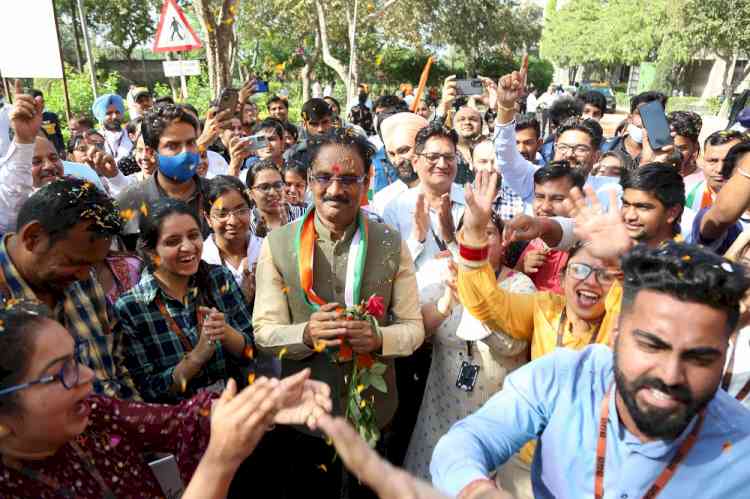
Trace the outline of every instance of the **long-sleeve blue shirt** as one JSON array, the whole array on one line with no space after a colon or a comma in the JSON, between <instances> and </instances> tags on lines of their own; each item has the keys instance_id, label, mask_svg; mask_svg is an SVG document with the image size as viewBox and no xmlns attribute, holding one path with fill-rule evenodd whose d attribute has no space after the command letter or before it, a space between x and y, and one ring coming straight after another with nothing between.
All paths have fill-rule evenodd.
<instances>
[{"instance_id":1,"label":"long-sleeve blue shirt","mask_svg":"<svg viewBox=\"0 0 750 499\"><path fill-rule=\"evenodd\" d=\"M430 469L434 486L453 496L473 480L487 476L499 465L504 463L530 439L540 437L531 472L534 494L537 498L582 499L593 497L596 451L602 399L613 382L613 354L606 346L594 345L578 352L562 348L525 366L509 375L502 390L474 414L457 423L439 442L434 451ZM750 456L750 412L725 392L719 389L708 405L704 422L696 443L662 492L659 498L750 498L748 460ZM609 499L640 499L669 462L696 422L696 417L676 440L643 443L626 429L619 419L613 393L610 399L604 478L604 498Z\"/></svg>"}]
</instances>

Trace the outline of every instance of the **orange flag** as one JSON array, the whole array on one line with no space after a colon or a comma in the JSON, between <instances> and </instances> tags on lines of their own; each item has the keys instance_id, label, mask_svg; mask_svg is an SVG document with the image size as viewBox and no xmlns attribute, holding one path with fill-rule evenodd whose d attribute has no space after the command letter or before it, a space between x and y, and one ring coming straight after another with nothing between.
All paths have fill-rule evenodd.
<instances>
[{"instance_id":1,"label":"orange flag","mask_svg":"<svg viewBox=\"0 0 750 499\"><path fill-rule=\"evenodd\" d=\"M429 56L421 75L419 83L412 106L411 112L415 112L423 94L428 78L430 70L433 60L432 56Z\"/></svg>"}]
</instances>

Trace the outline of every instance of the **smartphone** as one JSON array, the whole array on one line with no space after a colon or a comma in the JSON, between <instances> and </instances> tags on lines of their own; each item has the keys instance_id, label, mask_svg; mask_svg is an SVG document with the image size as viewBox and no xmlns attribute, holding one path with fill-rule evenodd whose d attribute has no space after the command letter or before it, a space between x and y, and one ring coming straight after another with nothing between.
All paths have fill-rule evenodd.
<instances>
[{"instance_id":1,"label":"smartphone","mask_svg":"<svg viewBox=\"0 0 750 499\"><path fill-rule=\"evenodd\" d=\"M268 139L266 135L260 134L254 135L242 138L241 141L245 143L245 147L249 150L254 151L267 147L268 143Z\"/></svg>"},{"instance_id":2,"label":"smartphone","mask_svg":"<svg viewBox=\"0 0 750 499\"><path fill-rule=\"evenodd\" d=\"M483 87L482 83L480 79L475 78L475 79L460 80L456 80L456 88L459 95L469 96L474 95L483 95Z\"/></svg>"},{"instance_id":3,"label":"smartphone","mask_svg":"<svg viewBox=\"0 0 750 499\"><path fill-rule=\"evenodd\" d=\"M652 149L659 150L668 145L673 145L673 140L669 125L667 121L664 109L659 101L651 101L639 107L638 110L645 128L647 132L650 145Z\"/></svg>"},{"instance_id":4,"label":"smartphone","mask_svg":"<svg viewBox=\"0 0 750 499\"><path fill-rule=\"evenodd\" d=\"M218 112L222 112L226 110L236 110L238 102L239 97L239 93L237 89L231 88L223 88L220 94L218 105Z\"/></svg>"},{"instance_id":5,"label":"smartphone","mask_svg":"<svg viewBox=\"0 0 750 499\"><path fill-rule=\"evenodd\" d=\"M268 81L262 80L257 80L255 86L255 92L258 93L267 93L269 90L269 86Z\"/></svg>"}]
</instances>

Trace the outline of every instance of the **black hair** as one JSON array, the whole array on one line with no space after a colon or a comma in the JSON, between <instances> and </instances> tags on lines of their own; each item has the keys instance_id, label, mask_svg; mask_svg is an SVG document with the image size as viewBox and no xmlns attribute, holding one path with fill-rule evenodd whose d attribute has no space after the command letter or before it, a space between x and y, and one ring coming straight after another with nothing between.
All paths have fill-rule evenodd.
<instances>
[{"instance_id":1,"label":"black hair","mask_svg":"<svg viewBox=\"0 0 750 499\"><path fill-rule=\"evenodd\" d=\"M284 125L278 120L274 118L267 118L257 123L256 123L251 132L254 135L258 133L263 130L272 130L279 138L283 140L284 136Z\"/></svg>"},{"instance_id":2,"label":"black hair","mask_svg":"<svg viewBox=\"0 0 750 499\"><path fill-rule=\"evenodd\" d=\"M332 96L326 96L322 99L325 100L329 100L333 101L339 111L340 114L341 110L341 106L338 100Z\"/></svg>"},{"instance_id":3,"label":"black hair","mask_svg":"<svg viewBox=\"0 0 750 499\"><path fill-rule=\"evenodd\" d=\"M299 130L296 125L288 122L284 124L284 130L294 137L293 138L297 141L299 137Z\"/></svg>"},{"instance_id":4,"label":"black hair","mask_svg":"<svg viewBox=\"0 0 750 499\"><path fill-rule=\"evenodd\" d=\"M252 202L248 194L246 186L237 177L226 175L218 175L208 181L202 197L203 201L203 209L207 217L208 216L214 203L223 195L231 191L237 192L243 199L250 208L252 206Z\"/></svg>"},{"instance_id":5,"label":"black hair","mask_svg":"<svg viewBox=\"0 0 750 499\"><path fill-rule=\"evenodd\" d=\"M381 112L388 110L394 110L398 112L408 112L409 110L408 106L404 100L399 97L395 95L384 95L377 98L373 104L373 112L379 108L383 108Z\"/></svg>"},{"instance_id":6,"label":"black hair","mask_svg":"<svg viewBox=\"0 0 750 499\"><path fill-rule=\"evenodd\" d=\"M191 112L198 118L200 118L200 114L196 107L193 105L189 103L181 103L180 105L186 109Z\"/></svg>"},{"instance_id":7,"label":"black hair","mask_svg":"<svg viewBox=\"0 0 750 499\"><path fill-rule=\"evenodd\" d=\"M736 144L729 150L724 160L721 173L724 179L727 180L731 177L740 159L750 152L750 139Z\"/></svg>"},{"instance_id":8,"label":"black hair","mask_svg":"<svg viewBox=\"0 0 750 499\"><path fill-rule=\"evenodd\" d=\"M45 185L27 199L20 208L17 218L17 233L30 222L38 222L50 239L50 244L65 237L72 228L82 222L92 222L88 229L94 237L111 237L120 233L124 225L124 221L119 212L116 203L104 192L88 181L68 176L53 181Z\"/></svg>"},{"instance_id":9,"label":"black hair","mask_svg":"<svg viewBox=\"0 0 750 499\"><path fill-rule=\"evenodd\" d=\"M552 161L548 164L536 170L534 174L534 185L542 185L548 182L562 178L569 178L574 186L582 189L585 183L585 178L582 174L579 169L571 167L568 161Z\"/></svg>"},{"instance_id":10,"label":"black hair","mask_svg":"<svg viewBox=\"0 0 750 499\"><path fill-rule=\"evenodd\" d=\"M415 141L415 147L414 149L416 153L421 153L423 150L428 140L434 137L438 137L447 139L452 143L455 149L458 142L458 136L456 131L445 127L437 123L433 122L424 127L416 134Z\"/></svg>"},{"instance_id":11,"label":"black hair","mask_svg":"<svg viewBox=\"0 0 750 499\"><path fill-rule=\"evenodd\" d=\"M80 142L86 139L92 135L97 135L104 140L103 136L98 130L90 129L83 132L75 133L71 135L66 147L66 150L69 154L73 152Z\"/></svg>"},{"instance_id":12,"label":"black hair","mask_svg":"<svg viewBox=\"0 0 750 499\"><path fill-rule=\"evenodd\" d=\"M601 111L602 115L606 113L606 98L599 92L594 90L590 90L581 94L579 94L577 98L580 103L582 109L587 104L597 108Z\"/></svg>"},{"instance_id":13,"label":"black hair","mask_svg":"<svg viewBox=\"0 0 750 499\"><path fill-rule=\"evenodd\" d=\"M698 146L698 141L702 126L702 120L701 116L694 112L690 111L674 111L667 116L667 119L673 132L678 135L685 137Z\"/></svg>"},{"instance_id":14,"label":"black hair","mask_svg":"<svg viewBox=\"0 0 750 499\"><path fill-rule=\"evenodd\" d=\"M32 98L41 97L43 100L44 96L43 92L37 89L32 89L29 92L29 94Z\"/></svg>"},{"instance_id":15,"label":"black hair","mask_svg":"<svg viewBox=\"0 0 750 499\"><path fill-rule=\"evenodd\" d=\"M126 127L126 133L131 134L140 133L140 127L144 117L140 116L129 121Z\"/></svg>"},{"instance_id":16,"label":"black hair","mask_svg":"<svg viewBox=\"0 0 750 499\"><path fill-rule=\"evenodd\" d=\"M630 113L633 114L637 110L640 105L655 101L659 101L661 104L663 109L666 109L668 97L661 92L655 91L646 91L632 97L630 103Z\"/></svg>"},{"instance_id":17,"label":"black hair","mask_svg":"<svg viewBox=\"0 0 750 499\"><path fill-rule=\"evenodd\" d=\"M93 129L95 126L94 122L91 117L85 114L77 114L72 117L70 121L75 121L81 124L86 126L90 129Z\"/></svg>"},{"instance_id":18,"label":"black hair","mask_svg":"<svg viewBox=\"0 0 750 499\"><path fill-rule=\"evenodd\" d=\"M196 117L182 105L165 104L159 107L155 107L144 115L141 128L144 144L154 149L158 149L159 139L166 129L175 122L183 122L192 126L195 130L197 135L199 128L199 124Z\"/></svg>"},{"instance_id":19,"label":"black hair","mask_svg":"<svg viewBox=\"0 0 750 499\"><path fill-rule=\"evenodd\" d=\"M48 307L41 302L24 299L19 301L14 301L5 307L0 307L0 390L20 384L30 367L29 363L34 351L34 331L38 329L43 322L52 320ZM16 412L20 409L18 402L18 392L0 396L0 414L10 414Z\"/></svg>"},{"instance_id":20,"label":"black hair","mask_svg":"<svg viewBox=\"0 0 750 499\"><path fill-rule=\"evenodd\" d=\"M614 157L620 162L620 166L622 171L631 171L637 168L637 165L630 155L623 151L615 149L613 149L603 153L600 158L600 161L608 157Z\"/></svg>"},{"instance_id":21,"label":"black hair","mask_svg":"<svg viewBox=\"0 0 750 499\"><path fill-rule=\"evenodd\" d=\"M713 133L706 138L704 142L704 149L708 146L720 146L736 140L743 142L748 140L749 138L747 134L734 130L721 130Z\"/></svg>"},{"instance_id":22,"label":"black hair","mask_svg":"<svg viewBox=\"0 0 750 499\"><path fill-rule=\"evenodd\" d=\"M246 180L246 185L248 189L251 189L254 185L257 174L265 170L271 170L275 171L283 178L279 169L271 159L264 159L256 162L251 166L247 173ZM251 206L254 205L251 201Z\"/></svg>"},{"instance_id":23,"label":"black hair","mask_svg":"<svg viewBox=\"0 0 750 499\"><path fill-rule=\"evenodd\" d=\"M139 223L140 230L137 248L141 257L146 263L149 270L154 271L158 268L159 264L153 257L161 232L164 221L171 215L186 215L191 217L200 231L201 224L199 216L191 206L181 200L166 197L158 200L151 204L147 214L141 213ZM209 273L211 265L200 259L198 270L194 276L196 286L198 290L198 305L219 308L210 292L212 285Z\"/></svg>"},{"instance_id":24,"label":"black hair","mask_svg":"<svg viewBox=\"0 0 750 499\"><path fill-rule=\"evenodd\" d=\"M268 99L267 103L267 107L269 111L272 104L279 102L280 102L285 106L288 111L289 107L289 104L287 100L277 95L274 95Z\"/></svg>"},{"instance_id":25,"label":"black hair","mask_svg":"<svg viewBox=\"0 0 750 499\"><path fill-rule=\"evenodd\" d=\"M537 138L541 138L541 126L534 113L527 113L521 115L517 118L515 128L516 132L528 129L532 129L535 131Z\"/></svg>"},{"instance_id":26,"label":"black hair","mask_svg":"<svg viewBox=\"0 0 750 499\"><path fill-rule=\"evenodd\" d=\"M593 149L598 149L603 139L603 130L600 124L594 120L590 119L583 119L579 117L570 118L559 126L555 133L555 141L559 140L563 133L572 130L577 130L585 133L591 137L591 141Z\"/></svg>"},{"instance_id":27,"label":"black hair","mask_svg":"<svg viewBox=\"0 0 750 499\"><path fill-rule=\"evenodd\" d=\"M322 148L328 145L337 145L347 147L356 151L363 161L364 165L364 174L368 176L375 150L372 144L363 136L350 128L335 127L321 135L312 137L308 139L308 148L310 161L309 164L314 165Z\"/></svg>"},{"instance_id":28,"label":"black hair","mask_svg":"<svg viewBox=\"0 0 750 499\"><path fill-rule=\"evenodd\" d=\"M673 225L673 233L676 234L680 232L679 223L685 204L685 187L683 179L677 169L666 163L649 163L623 175L620 181L621 189L632 189L647 192L655 196L667 209L676 206L681 207Z\"/></svg>"},{"instance_id":29,"label":"black hair","mask_svg":"<svg viewBox=\"0 0 750 499\"><path fill-rule=\"evenodd\" d=\"M282 170L282 178L284 178L287 172L292 172L298 174L307 184L307 167L302 163L296 160L290 159L284 163Z\"/></svg>"},{"instance_id":30,"label":"black hair","mask_svg":"<svg viewBox=\"0 0 750 499\"><path fill-rule=\"evenodd\" d=\"M582 114L582 105L579 101L572 97L566 96L557 98L549 109L549 118L553 127L558 127L571 118L580 117Z\"/></svg>"},{"instance_id":31,"label":"black hair","mask_svg":"<svg viewBox=\"0 0 750 499\"><path fill-rule=\"evenodd\" d=\"M170 96L162 96L154 99L154 107L162 106L167 105L173 105L175 104L174 99Z\"/></svg>"},{"instance_id":32,"label":"black hair","mask_svg":"<svg viewBox=\"0 0 750 499\"><path fill-rule=\"evenodd\" d=\"M621 267L624 274L622 304L622 312L631 310L638 291L649 290L669 295L681 301L700 303L727 313L727 334L734 330L739 318L740 303L750 286L750 279L741 266L697 245L681 244L669 240L657 248L650 248L641 243L624 256L621 261Z\"/></svg>"}]
</instances>

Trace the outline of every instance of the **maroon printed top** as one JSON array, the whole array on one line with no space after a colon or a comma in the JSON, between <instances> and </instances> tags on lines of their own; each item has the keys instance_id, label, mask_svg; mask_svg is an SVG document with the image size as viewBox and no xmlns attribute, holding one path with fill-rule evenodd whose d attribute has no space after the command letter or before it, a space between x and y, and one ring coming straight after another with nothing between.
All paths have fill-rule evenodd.
<instances>
[{"instance_id":1,"label":"maroon printed top","mask_svg":"<svg viewBox=\"0 0 750 499\"><path fill-rule=\"evenodd\" d=\"M97 471L118 499L132 498L139 499L163 498L164 494L144 457L143 453L162 452L175 454L185 487L192 476L209 441L211 401L216 395L206 392L175 405L147 404L120 400L102 396L92 396L89 400L91 412L88 428L75 440L79 447L92 458ZM18 498L64 498L66 489L69 497L88 499L101 499L104 493L84 460L68 443L52 457L38 461L23 461L25 467L57 482L59 489L46 484L44 480L31 478L0 459L0 497L5 499Z\"/></svg>"}]
</instances>

